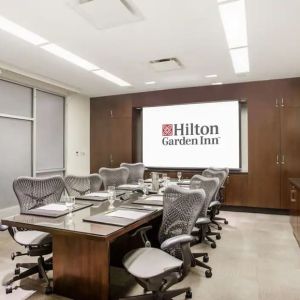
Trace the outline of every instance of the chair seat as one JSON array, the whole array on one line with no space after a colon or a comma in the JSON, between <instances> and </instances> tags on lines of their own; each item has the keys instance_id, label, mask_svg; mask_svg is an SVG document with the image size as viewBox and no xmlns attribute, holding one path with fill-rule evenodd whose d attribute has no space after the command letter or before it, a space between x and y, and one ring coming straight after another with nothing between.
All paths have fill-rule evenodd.
<instances>
[{"instance_id":1,"label":"chair seat","mask_svg":"<svg viewBox=\"0 0 300 300\"><path fill-rule=\"evenodd\" d=\"M196 224L197 225L205 224L209 224L211 222L209 218L207 217L201 217L197 219Z\"/></svg>"},{"instance_id":2,"label":"chair seat","mask_svg":"<svg viewBox=\"0 0 300 300\"><path fill-rule=\"evenodd\" d=\"M26 231L19 231L15 233L14 238L16 242L22 245L27 246L31 246L48 244L52 242L51 235L48 233L43 232L39 231L30 230Z\"/></svg>"},{"instance_id":3,"label":"chair seat","mask_svg":"<svg viewBox=\"0 0 300 300\"><path fill-rule=\"evenodd\" d=\"M179 269L182 265L182 261L157 248L140 248L129 252L125 256L123 260L123 264L129 273L136 277L145 279L154 277L163 273L170 269L178 268Z\"/></svg>"}]
</instances>

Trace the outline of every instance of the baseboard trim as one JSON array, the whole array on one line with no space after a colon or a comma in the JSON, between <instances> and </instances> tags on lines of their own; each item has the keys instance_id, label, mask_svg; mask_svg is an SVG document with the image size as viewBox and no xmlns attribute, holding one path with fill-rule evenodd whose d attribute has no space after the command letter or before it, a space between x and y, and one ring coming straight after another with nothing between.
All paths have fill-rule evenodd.
<instances>
[{"instance_id":1,"label":"baseboard trim","mask_svg":"<svg viewBox=\"0 0 300 300\"><path fill-rule=\"evenodd\" d=\"M6 208L0 209L0 222L1 224L1 219L7 217L18 214L20 211L19 206L17 205L15 206L8 207Z\"/></svg>"},{"instance_id":2,"label":"baseboard trim","mask_svg":"<svg viewBox=\"0 0 300 300\"><path fill-rule=\"evenodd\" d=\"M266 208L250 207L238 206L224 205L223 207L222 205L222 210L227 211L241 212L258 213L266 214L285 215L289 215L289 210L287 209L280 209Z\"/></svg>"}]
</instances>

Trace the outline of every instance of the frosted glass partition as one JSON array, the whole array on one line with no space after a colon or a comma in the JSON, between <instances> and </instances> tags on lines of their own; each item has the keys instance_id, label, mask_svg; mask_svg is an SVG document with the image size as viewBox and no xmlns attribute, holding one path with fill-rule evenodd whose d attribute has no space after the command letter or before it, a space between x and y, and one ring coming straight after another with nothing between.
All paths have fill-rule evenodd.
<instances>
[{"instance_id":1,"label":"frosted glass partition","mask_svg":"<svg viewBox=\"0 0 300 300\"><path fill-rule=\"evenodd\" d=\"M37 90L36 93L36 168L37 172L42 171L46 171L56 169L64 169L64 98L59 96Z\"/></svg>"},{"instance_id":2,"label":"frosted glass partition","mask_svg":"<svg viewBox=\"0 0 300 300\"><path fill-rule=\"evenodd\" d=\"M0 114L14 115L23 117L32 118L32 88L27 87L6 81L0 80Z\"/></svg>"},{"instance_id":3,"label":"frosted glass partition","mask_svg":"<svg viewBox=\"0 0 300 300\"><path fill-rule=\"evenodd\" d=\"M12 183L14 179L20 176L32 176L32 121L14 119L4 118L0 118L0 126L1 130L0 139L0 192L0 209L18 204L17 200L13 191Z\"/></svg>"}]
</instances>

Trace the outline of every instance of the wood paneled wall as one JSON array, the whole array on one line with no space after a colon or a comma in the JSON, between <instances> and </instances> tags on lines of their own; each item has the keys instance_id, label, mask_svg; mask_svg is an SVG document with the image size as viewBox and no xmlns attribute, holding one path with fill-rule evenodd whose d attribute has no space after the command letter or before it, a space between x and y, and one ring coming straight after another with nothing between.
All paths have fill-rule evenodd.
<instances>
[{"instance_id":1,"label":"wood paneled wall","mask_svg":"<svg viewBox=\"0 0 300 300\"><path fill-rule=\"evenodd\" d=\"M287 177L300 177L300 77L291 79L286 79L212 86L186 88L94 98L91 99L91 172L97 172L101 166L119 166L120 162L126 161L131 162L133 155L132 138L135 124L132 120L133 108L140 107L173 104L238 99L246 99L248 104L248 174L231 174L230 181L226 194L226 204L242 206L270 208L288 208L288 190Z\"/></svg>"}]
</instances>

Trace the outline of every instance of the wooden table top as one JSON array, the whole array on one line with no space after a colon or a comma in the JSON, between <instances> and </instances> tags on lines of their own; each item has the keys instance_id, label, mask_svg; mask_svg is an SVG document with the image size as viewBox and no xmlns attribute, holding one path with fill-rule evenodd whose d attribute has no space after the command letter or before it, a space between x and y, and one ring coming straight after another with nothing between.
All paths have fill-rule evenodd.
<instances>
[{"instance_id":1,"label":"wooden table top","mask_svg":"<svg viewBox=\"0 0 300 300\"><path fill-rule=\"evenodd\" d=\"M81 201L83 200L75 202L86 203L91 203L94 205L72 213L56 218L20 214L2 219L2 224L14 227L18 227L46 232L53 234L72 235L79 235L87 237L91 239L107 239L111 241L121 235L145 224L162 214L162 207L156 207L160 210L155 211L141 219L129 225L123 227L114 225L92 223L83 221L84 218L109 211L109 202L107 201L100 202L92 201ZM118 199L114 201L113 206L117 207L128 204L132 205L132 202L142 195L137 193L133 193L128 201L123 201ZM141 205L135 205L138 207L144 207Z\"/></svg>"}]
</instances>

